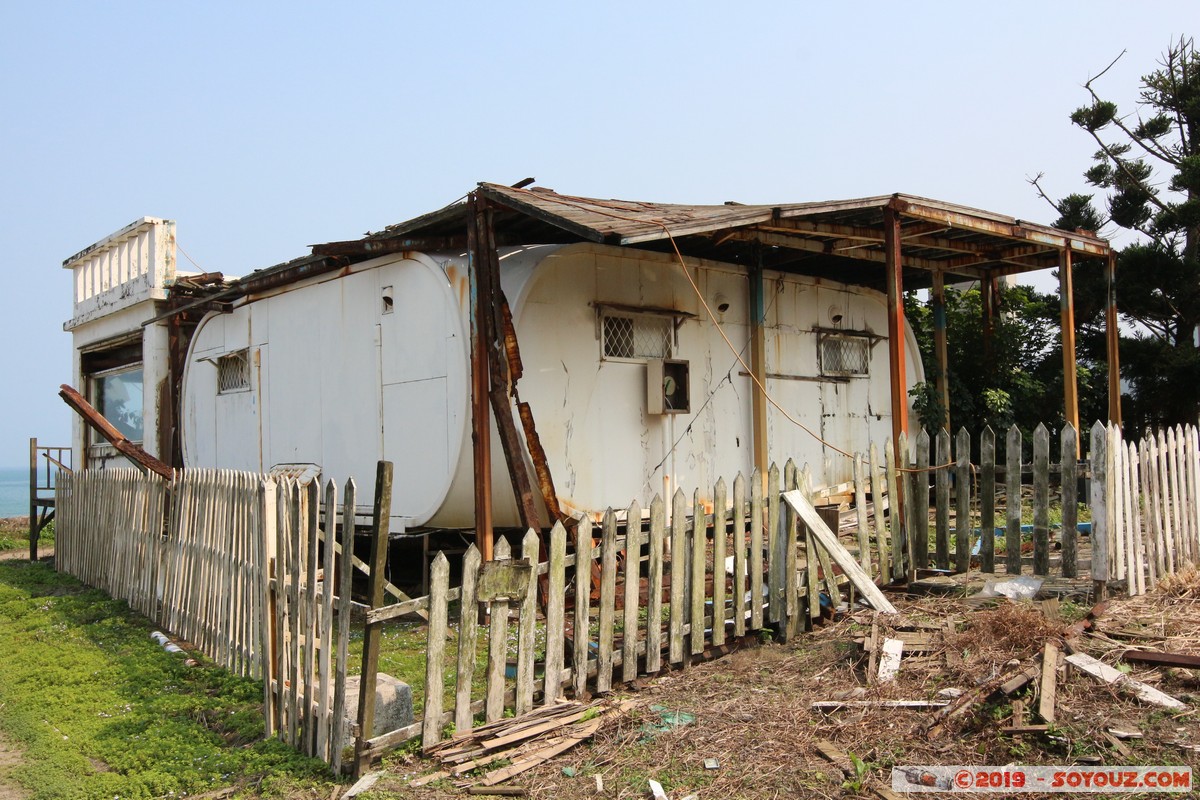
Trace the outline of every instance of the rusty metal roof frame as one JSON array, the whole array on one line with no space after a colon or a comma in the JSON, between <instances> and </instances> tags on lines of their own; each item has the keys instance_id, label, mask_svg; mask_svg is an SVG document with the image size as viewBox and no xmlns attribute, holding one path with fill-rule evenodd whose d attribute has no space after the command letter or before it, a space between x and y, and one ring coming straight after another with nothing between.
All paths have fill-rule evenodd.
<instances>
[{"instance_id":1,"label":"rusty metal roof frame","mask_svg":"<svg viewBox=\"0 0 1200 800\"><path fill-rule=\"evenodd\" d=\"M901 218L901 253L907 289L930 285L932 271L941 272L949 280L977 280L1059 267L1064 250L1077 259L1105 259L1111 251L1107 241L1089 233L1064 231L973 208L900 193L851 200L773 205L680 205L577 197L538 187L525 189L481 182L476 191L495 208L495 233L498 246L586 241L658 251L671 251L672 239L683 255L745 265L761 262L764 267L882 288L884 283L884 210L894 209ZM408 250L450 250L466 247L466 204L458 203L352 241L313 245L313 255L357 260Z\"/></svg>"}]
</instances>

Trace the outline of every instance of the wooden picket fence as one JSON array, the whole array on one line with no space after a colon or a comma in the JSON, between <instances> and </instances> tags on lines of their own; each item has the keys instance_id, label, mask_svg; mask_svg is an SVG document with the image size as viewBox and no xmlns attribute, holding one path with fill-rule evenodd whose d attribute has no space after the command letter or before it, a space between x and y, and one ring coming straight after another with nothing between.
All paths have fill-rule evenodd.
<instances>
[{"instance_id":1,"label":"wooden picket fence","mask_svg":"<svg viewBox=\"0 0 1200 800\"><path fill-rule=\"evenodd\" d=\"M1038 576L1080 577L1078 504L1084 503L1091 514L1089 571L1094 583L1121 580L1130 594L1140 594L1163 576L1200 557L1200 447L1195 426L1148 433L1141 442L1123 442L1119 428L1096 422L1089 434L1086 460L1081 460L1077 432L1068 424L1059 432L1058 463L1051 463L1050 432L1040 424L1033 433L1032 461L1025 460L1022 432L1013 426L1003 439L1004 460L997 458L997 436L989 427L979 436L979 464L971 463L972 441L965 428L954 437L953 461L949 434L941 430L932 441L923 430L911 442L900 436L901 451L909 454L902 467L888 454L886 471L890 488L893 473L906 506L904 517L877 531L892 538L892 564L881 563L877 575L901 580L929 567L961 573L967 571L976 552L979 569L987 574L996 570L996 537L1003 536L1005 574L1023 573L1022 541L1029 526L1033 547L1030 571ZM1052 558L1051 502L1061 510L1057 559ZM1033 526L1022 525L1023 510L1030 508ZM1080 477L1088 480L1087 496L1078 495ZM928 546L931 517L934 548L932 565ZM1000 511L1003 515L1003 527L996 527Z\"/></svg>"},{"instance_id":2,"label":"wooden picket fence","mask_svg":"<svg viewBox=\"0 0 1200 800\"><path fill-rule=\"evenodd\" d=\"M915 435L856 456L850 485L813 490L809 469L793 463L715 485L709 493L677 491L668 504L656 496L645 515L638 504L550 531L547 562L538 563L538 533L527 532L514 559L508 541L497 540L495 561L483 563L473 546L466 553L460 587L449 587L449 563L443 553L434 558L429 597L406 598L375 569L338 553L352 553L355 488L350 481L341 500L332 481L321 498L318 484L230 471L182 471L170 482L124 470L59 474L57 567L120 598L238 674L263 679L267 732L339 769L352 742L354 773L397 744L419 736L427 746L437 742L446 724L468 731L480 713L487 722L574 694L605 693L638 677L726 652L743 636L791 639L834 606L859 598L884 611L889 606L874 584L911 580L926 568L963 572L975 565L995 572L998 536L1004 544L1005 573L1024 572L1022 509L1032 503L1032 573L1081 578L1088 568L1098 591L1119 580L1132 595L1200 557L1200 440L1195 427L1180 428L1124 443L1118 431L1098 423L1090 430L1086 460L1078 459L1076 432L1068 426L1058 434L1057 463L1051 463L1050 432L1038 426L1027 462L1020 431L1007 431L999 461L995 432L983 430L975 464L969 432ZM351 612L357 605L365 620L361 696L373 699L382 625L413 612L429 617L424 717L410 727L373 736L373 704L361 701L357 712L344 706ZM390 482L377 475L373 568L385 562ZM348 591L355 566L369 574L368 606L354 604ZM1080 548L1076 511L1081 501L1090 507L1090 548ZM1052 558L1051 500L1062 507L1058 559ZM509 610L517 611L515 670L508 670ZM451 686L452 707L444 710L444 686ZM854 497L844 511L828 501ZM403 601L384 606L384 589ZM488 643L484 663L476 657L482 639ZM1082 496L1076 491L1082 477L1090 487Z\"/></svg>"},{"instance_id":3,"label":"wooden picket fence","mask_svg":"<svg viewBox=\"0 0 1200 800\"><path fill-rule=\"evenodd\" d=\"M325 487L324 518L319 517L320 498L315 480L302 486L294 480L226 470L180 470L170 482L129 469L59 473L57 495L56 568L121 599L231 672L263 681L266 732L340 770L346 732L357 726L343 724L352 602L349 590L338 595L332 585L351 586L353 559L335 557L336 552L353 552L355 486L348 481L342 504L332 481Z\"/></svg>"}]
</instances>

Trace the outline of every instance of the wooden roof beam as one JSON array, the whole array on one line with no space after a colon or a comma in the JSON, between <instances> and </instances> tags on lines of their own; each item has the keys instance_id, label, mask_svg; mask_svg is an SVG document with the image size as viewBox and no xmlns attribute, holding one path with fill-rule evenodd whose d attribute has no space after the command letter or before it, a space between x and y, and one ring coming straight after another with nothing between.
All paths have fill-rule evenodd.
<instances>
[{"instance_id":1,"label":"wooden roof beam","mask_svg":"<svg viewBox=\"0 0 1200 800\"><path fill-rule=\"evenodd\" d=\"M1047 252L1058 252L1062 249L1046 244L1029 245L1023 244L998 250L990 245L930 235L954 227L940 222L907 225L901 229L901 247L919 247L975 255L987 262L1002 262L1011 258ZM877 229L824 223L816 223L800 220L782 220L777 223L757 226L761 230L802 233L823 238L861 242L857 244L835 240L834 249L841 250L873 244L883 246L884 242L883 232Z\"/></svg>"},{"instance_id":2,"label":"wooden roof beam","mask_svg":"<svg viewBox=\"0 0 1200 800\"><path fill-rule=\"evenodd\" d=\"M1096 256L1107 256L1111 248L1101 240L1086 238L1063 231L1022 223L1012 224L978 217L963 213L904 200L894 199L893 203L897 211L907 217L946 224L961 229L1028 243L1040 243L1056 249Z\"/></svg>"},{"instance_id":3,"label":"wooden roof beam","mask_svg":"<svg viewBox=\"0 0 1200 800\"><path fill-rule=\"evenodd\" d=\"M731 239L739 241L757 241L764 245L835 256L840 255L831 247L833 243L817 241L799 236L757 229L746 229L732 232ZM982 279L987 276L987 270L967 264L957 265L951 270L948 262L944 262L902 255L902 266L927 271L936 271L949 272L971 278ZM881 264L886 263L885 252L860 249L853 255L840 256L853 260L867 261Z\"/></svg>"}]
</instances>

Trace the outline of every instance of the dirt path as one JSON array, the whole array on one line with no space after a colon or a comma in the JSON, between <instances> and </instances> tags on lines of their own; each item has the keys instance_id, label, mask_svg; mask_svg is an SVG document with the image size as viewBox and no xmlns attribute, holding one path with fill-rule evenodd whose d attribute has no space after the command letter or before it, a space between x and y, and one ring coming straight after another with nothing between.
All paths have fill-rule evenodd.
<instances>
[{"instance_id":1,"label":"dirt path","mask_svg":"<svg viewBox=\"0 0 1200 800\"><path fill-rule=\"evenodd\" d=\"M29 555L27 547L17 549L0 551L0 561L19 560L27 560ZM42 546L38 551L39 561L53 557L55 548Z\"/></svg>"},{"instance_id":2,"label":"dirt path","mask_svg":"<svg viewBox=\"0 0 1200 800\"><path fill-rule=\"evenodd\" d=\"M30 794L9 777L13 768L23 763L23 753L10 743L4 736L0 733L0 800L27 800Z\"/></svg>"}]
</instances>

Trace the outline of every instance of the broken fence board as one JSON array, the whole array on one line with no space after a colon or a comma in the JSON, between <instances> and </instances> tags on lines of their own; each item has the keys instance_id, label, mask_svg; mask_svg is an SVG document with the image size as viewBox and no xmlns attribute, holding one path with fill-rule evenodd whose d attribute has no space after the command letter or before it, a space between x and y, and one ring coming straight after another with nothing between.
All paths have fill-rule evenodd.
<instances>
[{"instance_id":1,"label":"broken fence board","mask_svg":"<svg viewBox=\"0 0 1200 800\"><path fill-rule=\"evenodd\" d=\"M1134 679L1084 653L1076 653L1066 657L1067 662L1084 672L1102 681L1127 690L1144 702L1175 711L1188 711L1190 706L1148 685Z\"/></svg>"},{"instance_id":2,"label":"broken fence board","mask_svg":"<svg viewBox=\"0 0 1200 800\"><path fill-rule=\"evenodd\" d=\"M884 640L881 649L881 655L878 668L878 682L887 683L895 680L896 676L899 672L904 644L900 639L889 638Z\"/></svg>"}]
</instances>

